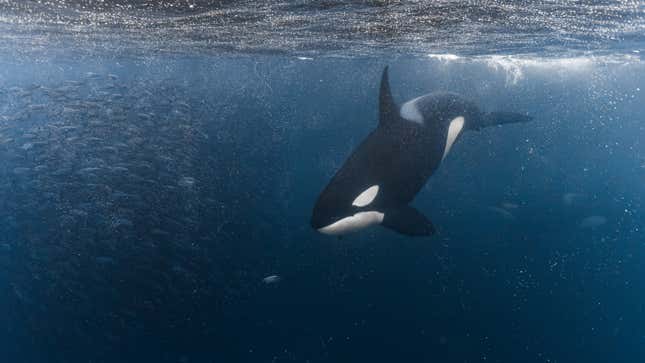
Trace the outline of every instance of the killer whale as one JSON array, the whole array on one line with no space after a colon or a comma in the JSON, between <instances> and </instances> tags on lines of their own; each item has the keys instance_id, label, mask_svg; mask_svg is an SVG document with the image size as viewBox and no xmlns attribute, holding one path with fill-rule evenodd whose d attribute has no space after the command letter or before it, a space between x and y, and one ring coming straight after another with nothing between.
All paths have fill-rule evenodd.
<instances>
[{"instance_id":1,"label":"killer whale","mask_svg":"<svg viewBox=\"0 0 645 363\"><path fill-rule=\"evenodd\" d=\"M514 112L481 112L475 104L457 94L448 92L433 92L411 100L398 107L391 94L387 66L382 73L379 95L379 124L357 147L323 190L316 201L311 218L311 226L322 234L341 235L375 225L380 225L405 235L416 236L429 236L436 231L429 219L409 204L445 158L456 141L465 130L478 130L489 126L530 121L532 117Z\"/></svg>"}]
</instances>

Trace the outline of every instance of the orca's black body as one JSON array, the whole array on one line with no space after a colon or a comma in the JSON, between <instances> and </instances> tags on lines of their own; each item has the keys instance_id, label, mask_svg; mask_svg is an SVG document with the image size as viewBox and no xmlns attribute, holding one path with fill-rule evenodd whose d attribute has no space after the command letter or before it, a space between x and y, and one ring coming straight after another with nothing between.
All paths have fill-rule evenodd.
<instances>
[{"instance_id":1,"label":"orca's black body","mask_svg":"<svg viewBox=\"0 0 645 363\"><path fill-rule=\"evenodd\" d=\"M435 232L432 224L424 215L408 205L438 167L456 140L464 130L471 130L498 124L530 121L530 117L521 114L504 112L482 113L475 104L454 93L431 93L407 102L399 109L391 96L386 66L381 79L379 102L379 124L351 155L320 195L314 208L311 221L312 227L323 233L340 235L378 223L406 235L430 235Z\"/></svg>"}]
</instances>

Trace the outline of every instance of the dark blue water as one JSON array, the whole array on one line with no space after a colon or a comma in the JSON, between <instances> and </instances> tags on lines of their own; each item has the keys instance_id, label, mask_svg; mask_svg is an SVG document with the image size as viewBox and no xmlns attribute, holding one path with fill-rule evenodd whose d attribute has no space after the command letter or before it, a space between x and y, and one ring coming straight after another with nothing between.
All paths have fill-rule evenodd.
<instances>
[{"instance_id":1,"label":"dark blue water","mask_svg":"<svg viewBox=\"0 0 645 363\"><path fill-rule=\"evenodd\" d=\"M390 39L357 39L360 55L351 55L352 41L300 52L269 49L265 52L203 51L202 45L172 50L158 40L111 37L86 39L88 29L21 28L15 17L0 18L6 36L0 55L0 309L0 357L7 362L638 362L645 356L644 144L645 84L641 20L607 6L604 16L627 27L610 42L600 33L588 40L569 29L572 46L541 27L530 36L499 31L507 43L494 50L485 42L456 56L441 42L423 43L423 53L388 46ZM339 239L317 233L308 224L317 195L361 140L377 125L378 81L387 64L395 100L400 103L431 91L448 90L472 99L485 111L502 110L529 113L533 122L466 132L413 202L435 225L438 233L428 238L409 238L377 226ZM473 28L472 21L441 28L446 33ZM396 39L422 31L397 28ZM26 33L33 41L21 48L18 41ZM270 40L285 46L283 32ZM197 2L195 11L208 11L208 4ZM281 277L271 284L262 280L271 274ZM362 11L329 5L336 11ZM595 51L576 52L586 44Z\"/></svg>"}]
</instances>

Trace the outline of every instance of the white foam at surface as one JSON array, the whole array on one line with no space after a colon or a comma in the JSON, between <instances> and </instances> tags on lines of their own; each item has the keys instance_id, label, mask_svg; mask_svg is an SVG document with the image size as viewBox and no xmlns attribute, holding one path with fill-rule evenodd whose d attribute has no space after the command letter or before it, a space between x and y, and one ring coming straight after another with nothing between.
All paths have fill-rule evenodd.
<instances>
[{"instance_id":1,"label":"white foam at surface","mask_svg":"<svg viewBox=\"0 0 645 363\"><path fill-rule=\"evenodd\" d=\"M560 57L537 56L529 54L521 55L488 55L465 57L448 53L446 54L428 54L429 58L440 61L444 64L465 63L482 64L494 71L501 72L505 74L507 84L515 85L525 78L526 73L530 71L539 72L561 72L567 75L584 74L588 72L595 67L611 64L611 65L632 64L641 62L640 56L632 54L602 55L576 55Z\"/></svg>"},{"instance_id":2,"label":"white foam at surface","mask_svg":"<svg viewBox=\"0 0 645 363\"><path fill-rule=\"evenodd\" d=\"M459 56L454 54L431 54L433 53L427 55L429 56L427 57L431 58L446 62L455 61L462 59L463 58Z\"/></svg>"}]
</instances>

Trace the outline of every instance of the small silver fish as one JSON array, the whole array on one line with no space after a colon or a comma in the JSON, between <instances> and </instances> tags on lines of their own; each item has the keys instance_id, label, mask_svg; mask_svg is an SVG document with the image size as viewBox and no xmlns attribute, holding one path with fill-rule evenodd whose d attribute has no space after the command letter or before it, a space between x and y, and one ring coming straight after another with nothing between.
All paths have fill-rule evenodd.
<instances>
[{"instance_id":1,"label":"small silver fish","mask_svg":"<svg viewBox=\"0 0 645 363\"><path fill-rule=\"evenodd\" d=\"M562 197L562 201L565 206L572 206L576 200L580 199L582 196L582 194L576 193L564 193Z\"/></svg>"},{"instance_id":2,"label":"small silver fish","mask_svg":"<svg viewBox=\"0 0 645 363\"><path fill-rule=\"evenodd\" d=\"M501 205L501 207L507 210L512 209L518 209L519 207L519 205L515 203L509 202L503 202Z\"/></svg>"},{"instance_id":3,"label":"small silver fish","mask_svg":"<svg viewBox=\"0 0 645 363\"><path fill-rule=\"evenodd\" d=\"M590 216L585 218L579 223L578 227L582 229L593 229L603 225L607 223L607 218L603 216L599 216L595 215L597 216Z\"/></svg>"},{"instance_id":4,"label":"small silver fish","mask_svg":"<svg viewBox=\"0 0 645 363\"><path fill-rule=\"evenodd\" d=\"M505 209L493 206L491 206L487 208L488 210L493 212L499 216L506 220L515 220L515 216L512 213Z\"/></svg>"},{"instance_id":5,"label":"small silver fish","mask_svg":"<svg viewBox=\"0 0 645 363\"><path fill-rule=\"evenodd\" d=\"M281 277L277 275L271 275L267 276L262 279L263 283L268 284L273 284L277 283L281 281Z\"/></svg>"},{"instance_id":6,"label":"small silver fish","mask_svg":"<svg viewBox=\"0 0 645 363\"><path fill-rule=\"evenodd\" d=\"M178 182L178 184L180 187L189 188L193 186L195 184L196 180L192 177L182 177Z\"/></svg>"}]
</instances>

